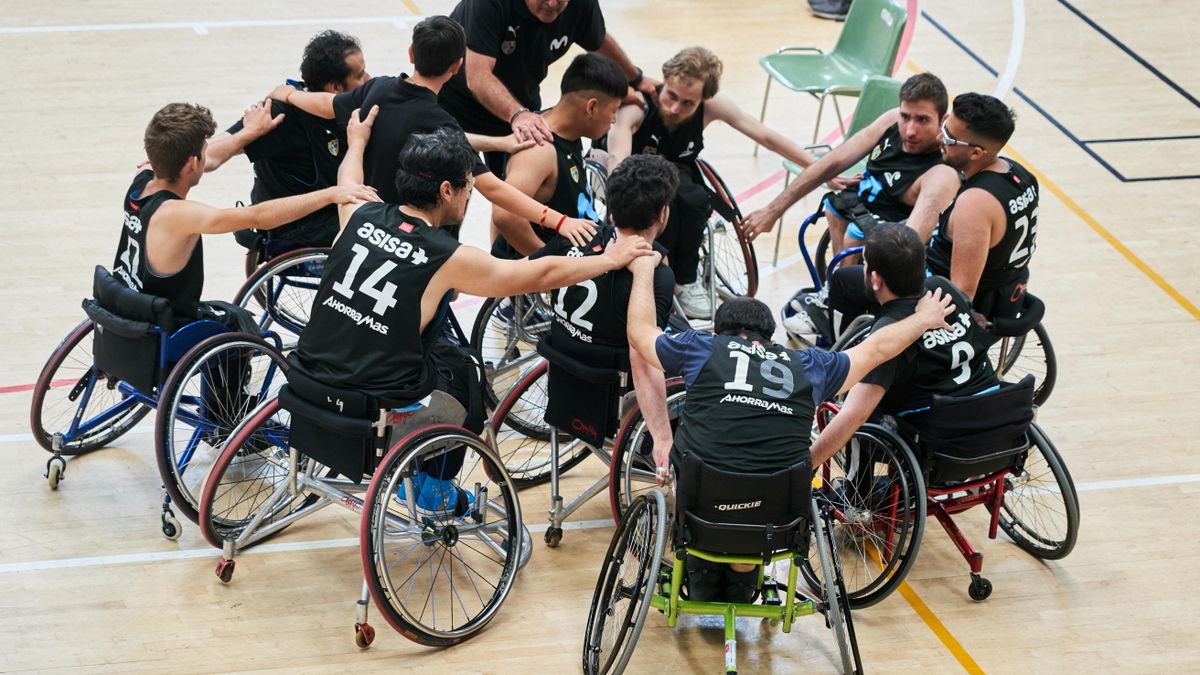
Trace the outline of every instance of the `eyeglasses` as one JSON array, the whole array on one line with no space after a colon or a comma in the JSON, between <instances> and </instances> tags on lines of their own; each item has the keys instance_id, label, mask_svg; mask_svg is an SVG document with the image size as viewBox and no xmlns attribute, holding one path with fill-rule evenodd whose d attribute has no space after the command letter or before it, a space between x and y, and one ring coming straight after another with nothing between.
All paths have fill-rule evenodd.
<instances>
[{"instance_id":1,"label":"eyeglasses","mask_svg":"<svg viewBox=\"0 0 1200 675\"><path fill-rule=\"evenodd\" d=\"M963 146L980 148L981 150L985 149L982 146L955 138L949 133L947 126L947 121L943 121L940 130L940 137L941 141L944 145L951 146L959 145Z\"/></svg>"}]
</instances>

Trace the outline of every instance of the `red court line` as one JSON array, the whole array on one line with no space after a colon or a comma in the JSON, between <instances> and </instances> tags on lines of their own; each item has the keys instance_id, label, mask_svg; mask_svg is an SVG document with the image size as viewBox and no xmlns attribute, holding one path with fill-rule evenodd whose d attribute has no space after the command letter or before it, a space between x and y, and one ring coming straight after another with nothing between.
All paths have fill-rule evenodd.
<instances>
[{"instance_id":1,"label":"red court line","mask_svg":"<svg viewBox=\"0 0 1200 675\"><path fill-rule=\"evenodd\" d=\"M33 390L36 384L23 384L21 385L15 385L0 387L0 394L14 393ZM50 383L51 388L59 387L73 384L75 380L68 379L66 380L55 380Z\"/></svg>"}]
</instances>

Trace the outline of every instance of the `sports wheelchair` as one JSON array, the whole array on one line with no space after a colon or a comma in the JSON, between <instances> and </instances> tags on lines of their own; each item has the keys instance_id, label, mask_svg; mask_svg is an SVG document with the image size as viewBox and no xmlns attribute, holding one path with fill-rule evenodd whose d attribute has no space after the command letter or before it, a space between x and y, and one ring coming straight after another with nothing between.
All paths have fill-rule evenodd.
<instances>
[{"instance_id":1,"label":"sports wheelchair","mask_svg":"<svg viewBox=\"0 0 1200 675\"><path fill-rule=\"evenodd\" d=\"M93 298L82 302L88 318L75 327L53 352L38 377L31 403L31 425L35 441L51 454L44 473L51 489L57 489L66 474L67 459L112 444L156 408L154 431L156 457L165 492L160 516L163 535L176 540L183 531L171 505L195 523L201 479L228 435L250 409L283 382L277 375L283 364L278 336L270 332L258 335L236 332L215 321L204 319L180 324L166 299L131 290L98 265L94 272Z\"/></svg>"},{"instance_id":2,"label":"sports wheelchair","mask_svg":"<svg viewBox=\"0 0 1200 675\"><path fill-rule=\"evenodd\" d=\"M280 335L286 348L294 347L301 331L308 321L310 310L321 280L329 251L329 247L298 246L289 240L272 236L271 232L245 230L234 233L238 242L247 248L246 261L246 280L235 296L233 303L247 309L255 318L261 330L272 330Z\"/></svg>"},{"instance_id":3,"label":"sports wheelchair","mask_svg":"<svg viewBox=\"0 0 1200 675\"><path fill-rule=\"evenodd\" d=\"M278 395L262 402L233 433L208 476L200 504L200 521L206 541L223 551L215 571L223 583L231 582L237 553L274 536L293 523L335 502L361 513L360 542L364 581L356 612L355 639L359 648L367 648L376 637L367 615L370 598L394 630L425 646L452 646L477 634L496 614L531 552L528 530L523 527L516 486L490 442L460 426L418 422L422 401L399 407L357 392L324 385L293 364Z\"/></svg>"},{"instance_id":4,"label":"sports wheelchair","mask_svg":"<svg viewBox=\"0 0 1200 675\"><path fill-rule=\"evenodd\" d=\"M1045 309L1044 302L1026 291L1024 282L1013 287L1014 299L1021 302L1015 317L989 316L1000 297L978 297L975 303L990 320L988 326L995 340L989 350L989 358L1002 381L1017 382L1029 373L1036 378L1035 404L1044 405L1052 393L1057 378L1057 362L1053 346L1042 320ZM827 229L816 247L815 261L805 244L807 229L824 216L824 204L802 222L798 234L799 248L814 285L800 290L793 298L807 303L826 291L827 280L839 266L860 254L863 247L850 247L832 256L826 266L825 259L829 251L829 238ZM796 336L789 336L801 344L837 349L846 344L855 342L863 336L873 320L871 315L865 314L856 318L836 341L825 335L818 337L814 345ZM789 301L781 310L781 319L785 320L796 312ZM831 327L833 322L829 312L825 312Z\"/></svg>"},{"instance_id":5,"label":"sports wheelchair","mask_svg":"<svg viewBox=\"0 0 1200 675\"><path fill-rule=\"evenodd\" d=\"M935 397L931 408L879 423L864 424L848 445L816 471L824 486L819 498L831 506L835 518L833 529L841 547L852 553L842 558L852 608L860 608L877 603L899 586L917 556L926 514L936 517L970 566L969 597L980 602L992 593L992 583L982 575L983 554L973 549L951 516L981 504L990 512L988 538L995 538L998 528L1027 553L1051 561L1066 557L1074 547L1079 527L1079 506L1074 484L1055 446L1034 422L1034 378L1028 375L1018 384L1003 383L997 390L965 397ZM818 425L822 430L839 408L825 402L818 413ZM815 578L816 562L811 560L803 570L807 579Z\"/></svg>"},{"instance_id":6,"label":"sports wheelchair","mask_svg":"<svg viewBox=\"0 0 1200 675\"><path fill-rule=\"evenodd\" d=\"M681 614L723 616L725 632L725 672L736 673L736 617L763 618L789 632L796 617L820 613L833 632L838 649L838 666L842 673L862 673L853 622L831 529L833 510L811 495L812 470L807 462L770 474L738 474L717 470L691 455L678 458L674 508L669 510L663 492L656 488L634 500L621 520L606 553L595 588L585 632L582 658L585 673L620 673L627 667L651 606L666 615L667 625L674 628ZM758 574L751 602L721 602L690 599L684 562L690 558L756 566ZM811 555L817 556L823 576L808 591L798 587L798 570ZM786 583L774 576L776 564L787 562Z\"/></svg>"}]
</instances>

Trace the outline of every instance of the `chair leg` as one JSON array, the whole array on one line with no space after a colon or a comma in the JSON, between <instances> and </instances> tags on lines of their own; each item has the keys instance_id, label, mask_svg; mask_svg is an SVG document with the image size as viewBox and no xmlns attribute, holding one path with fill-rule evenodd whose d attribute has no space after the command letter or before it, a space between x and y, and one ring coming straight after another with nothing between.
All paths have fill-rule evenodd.
<instances>
[{"instance_id":1,"label":"chair leg","mask_svg":"<svg viewBox=\"0 0 1200 675\"><path fill-rule=\"evenodd\" d=\"M814 95L819 101L818 111L813 135L812 143L815 145L818 141L820 127L820 123L823 113L823 109L826 96L817 96L815 93Z\"/></svg>"},{"instance_id":2,"label":"chair leg","mask_svg":"<svg viewBox=\"0 0 1200 675\"><path fill-rule=\"evenodd\" d=\"M842 135L842 139L845 140L846 133L846 129L843 116L840 111L840 107L837 101L837 95L831 95L830 97L833 103L837 117L839 128Z\"/></svg>"},{"instance_id":3,"label":"chair leg","mask_svg":"<svg viewBox=\"0 0 1200 675\"><path fill-rule=\"evenodd\" d=\"M771 76L768 72L767 80L761 107L759 120L761 123L765 123L765 114L767 107L768 98L772 80ZM758 153L759 145L756 141L753 149L752 156L757 157Z\"/></svg>"},{"instance_id":4,"label":"chair leg","mask_svg":"<svg viewBox=\"0 0 1200 675\"><path fill-rule=\"evenodd\" d=\"M774 246L773 265L777 267L778 263L778 259L784 221L784 216L781 215L776 224L776 238ZM785 170L784 185L785 192L790 182L791 172Z\"/></svg>"}]
</instances>

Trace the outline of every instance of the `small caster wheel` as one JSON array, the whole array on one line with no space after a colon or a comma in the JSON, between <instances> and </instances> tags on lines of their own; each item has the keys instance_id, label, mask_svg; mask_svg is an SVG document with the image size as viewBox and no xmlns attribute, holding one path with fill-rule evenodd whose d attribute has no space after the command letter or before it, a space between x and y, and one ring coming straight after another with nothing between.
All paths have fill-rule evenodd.
<instances>
[{"instance_id":1,"label":"small caster wheel","mask_svg":"<svg viewBox=\"0 0 1200 675\"><path fill-rule=\"evenodd\" d=\"M59 485L65 476L65 461L60 455L55 455L47 462L46 471L44 475L51 490L57 490Z\"/></svg>"},{"instance_id":2,"label":"small caster wheel","mask_svg":"<svg viewBox=\"0 0 1200 675\"><path fill-rule=\"evenodd\" d=\"M544 537L545 542L549 547L554 548L558 546L562 540L563 532L562 528L556 527L551 527L546 530Z\"/></svg>"},{"instance_id":3,"label":"small caster wheel","mask_svg":"<svg viewBox=\"0 0 1200 675\"><path fill-rule=\"evenodd\" d=\"M182 532L182 528L180 523L175 517L173 513L167 511L162 513L161 519L162 533L166 538L173 541L178 540Z\"/></svg>"},{"instance_id":4,"label":"small caster wheel","mask_svg":"<svg viewBox=\"0 0 1200 675\"><path fill-rule=\"evenodd\" d=\"M222 558L217 564L215 572L222 583L229 583L233 575L236 561Z\"/></svg>"},{"instance_id":5,"label":"small caster wheel","mask_svg":"<svg viewBox=\"0 0 1200 675\"><path fill-rule=\"evenodd\" d=\"M971 582L968 591L972 600L979 601L986 600L991 594L993 589L991 583L988 579L981 577L974 577Z\"/></svg>"},{"instance_id":6,"label":"small caster wheel","mask_svg":"<svg viewBox=\"0 0 1200 675\"><path fill-rule=\"evenodd\" d=\"M375 629L367 623L355 623L355 644L361 649L366 649L372 644L375 637Z\"/></svg>"}]
</instances>

